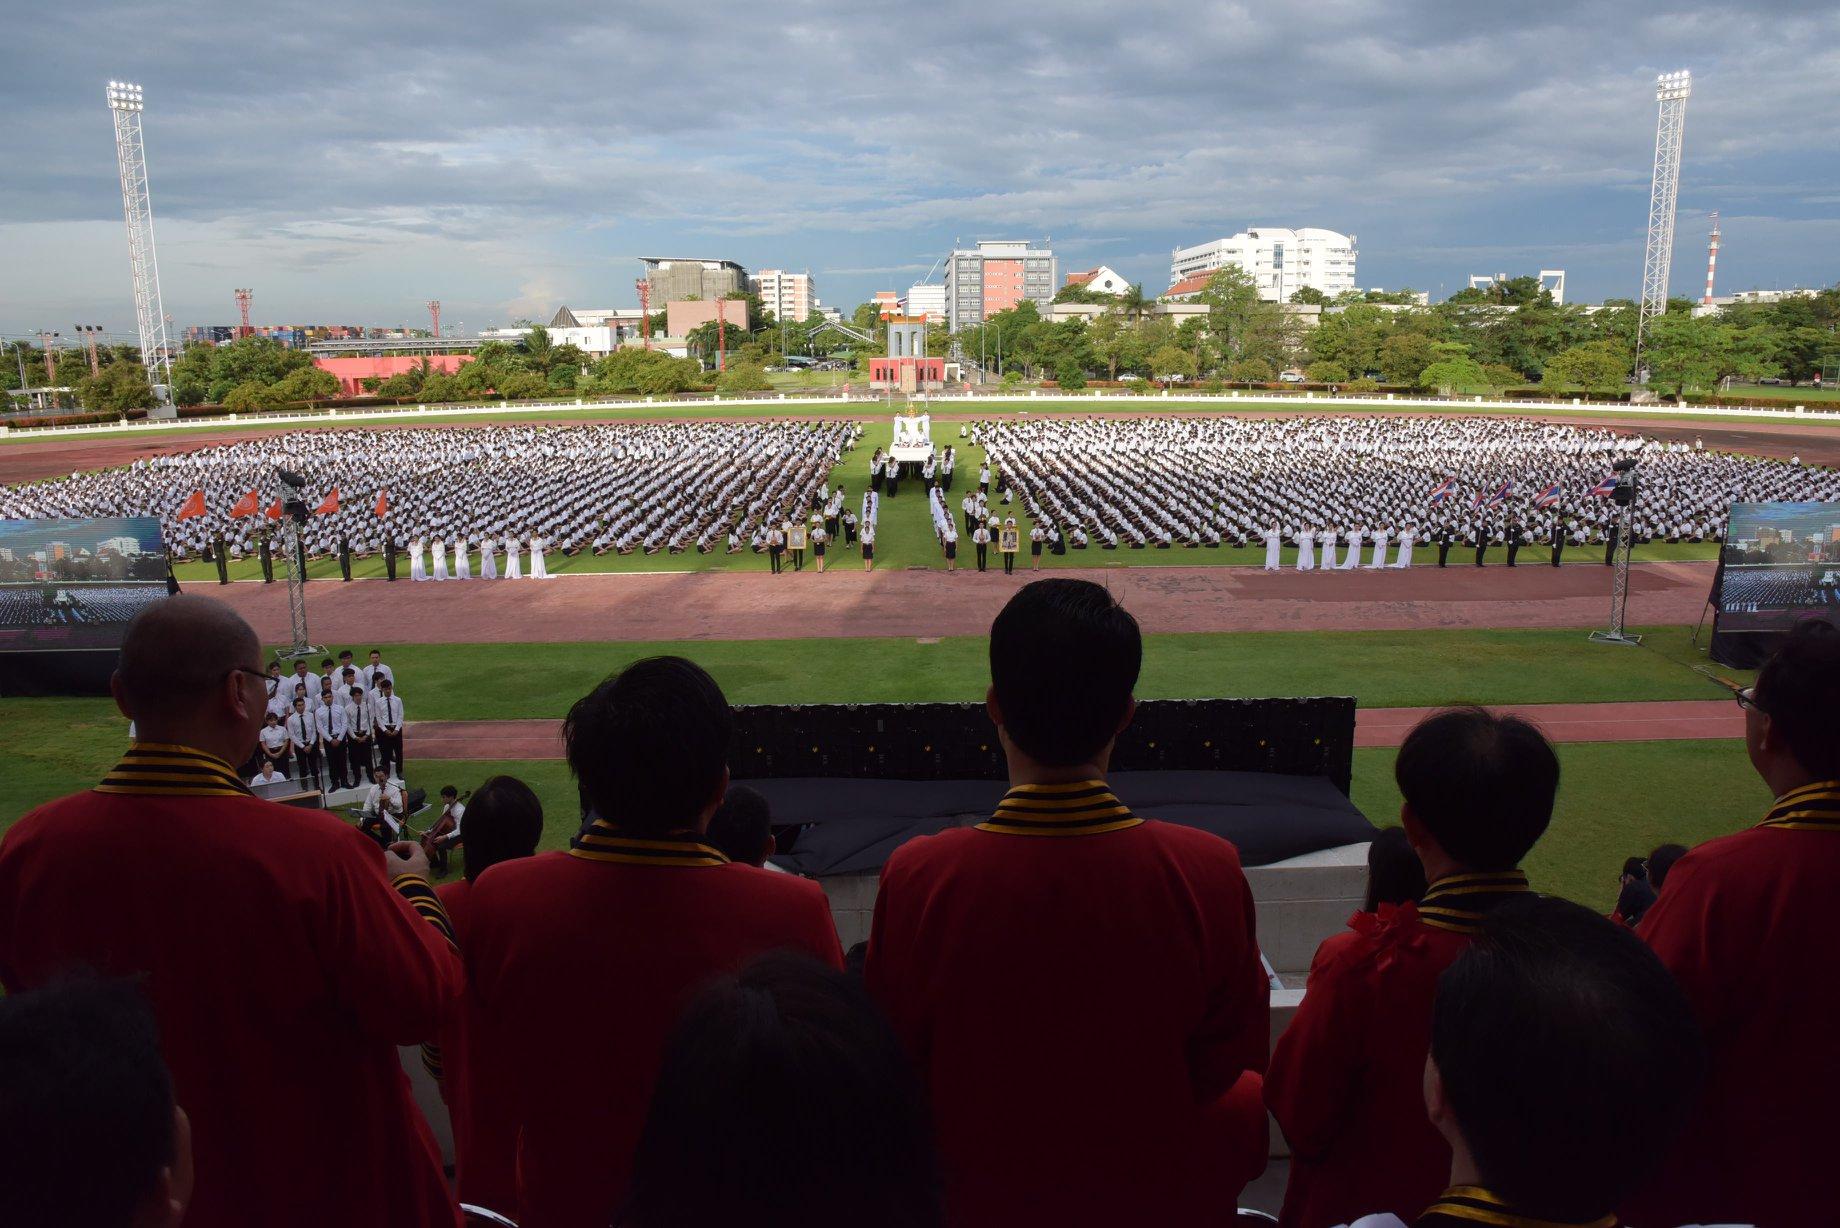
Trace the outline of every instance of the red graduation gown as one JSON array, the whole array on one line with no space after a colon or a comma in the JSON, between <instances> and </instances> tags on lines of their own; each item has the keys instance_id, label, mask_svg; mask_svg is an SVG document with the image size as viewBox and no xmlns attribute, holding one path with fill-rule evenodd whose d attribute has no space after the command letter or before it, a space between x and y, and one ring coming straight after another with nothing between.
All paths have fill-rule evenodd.
<instances>
[{"instance_id":1,"label":"red graduation gown","mask_svg":"<svg viewBox=\"0 0 1840 1228\"><path fill-rule=\"evenodd\" d=\"M1450 1149L1425 1114L1422 1087L1438 976L1464 951L1485 909L1528 892L1523 873L1451 875L1432 884L1421 902L1352 917L1350 932L1328 938L1313 965L1303 1002L1277 1044L1265 1082L1266 1101L1292 1148L1292 1166L1280 1222L1290 1228L1313 1228L1350 1223L1365 1214L1388 1212L1407 1220L1428 1205L1449 1182Z\"/></svg>"},{"instance_id":2,"label":"red graduation gown","mask_svg":"<svg viewBox=\"0 0 1840 1228\"><path fill-rule=\"evenodd\" d=\"M1731 1221L1777 1225L1832 1223L1840 1202L1840 1107L1840 1048L1835 1045L1835 1020L1840 1018L1840 943L1834 934L1835 894L1840 887L1840 780L1786 792L1756 828L1701 844L1677 863L1637 931L1676 977L1704 1028L1710 1060L1706 1089L1671 1156L1627 1217L1638 1224Z\"/></svg>"},{"instance_id":3,"label":"red graduation gown","mask_svg":"<svg viewBox=\"0 0 1840 1228\"><path fill-rule=\"evenodd\" d=\"M944 1168L948 1221L956 1225L1213 1224L1230 1217L1239 1190L1265 1165L1266 1138L1254 1097L1230 1095L1244 1073L1254 1085L1267 1056L1269 988L1258 957L1252 899L1233 845L1209 833L1136 818L1098 781L1067 785L1016 787L986 823L909 841L895 852L882 874L864 975L927 1081Z\"/></svg>"},{"instance_id":4,"label":"red graduation gown","mask_svg":"<svg viewBox=\"0 0 1840 1228\"><path fill-rule=\"evenodd\" d=\"M0 844L0 980L9 991L31 989L79 963L111 976L143 976L179 1102L192 1120L197 1186L186 1228L264 1225L425 1225L458 1221L431 1132L413 1102L396 1047L430 1039L461 992L462 968L449 940L417 912L439 908L424 881L404 876L392 892L377 845L328 814L256 800L222 760L187 748L138 743L97 789L49 803L21 819Z\"/></svg>"},{"instance_id":5,"label":"red graduation gown","mask_svg":"<svg viewBox=\"0 0 1840 1228\"><path fill-rule=\"evenodd\" d=\"M687 999L705 982L773 949L796 948L840 969L843 958L825 895L812 881L734 863L693 838L655 840L621 837L599 822L569 849L498 864L471 885L459 934L470 974L463 1053L446 1057L450 1078L459 1070L475 1115L496 1104L518 1139L516 1157L480 1152L506 1135L472 1133L458 1159L461 1174L474 1167L500 1173L515 1165L518 1201L511 1214L523 1228L605 1228L623 1201L664 1045Z\"/></svg>"},{"instance_id":6,"label":"red graduation gown","mask_svg":"<svg viewBox=\"0 0 1840 1228\"><path fill-rule=\"evenodd\" d=\"M442 1093L448 1110L454 1145L458 1201L509 1215L516 1205L515 1167L516 1125L507 1106L491 1101L492 1087L476 1089L458 1074L459 1056L467 1051L467 1012L456 1010L441 1033ZM473 883L464 879L441 885L437 891L457 933L465 927ZM482 1104L475 1101L482 1092L487 1098Z\"/></svg>"}]
</instances>

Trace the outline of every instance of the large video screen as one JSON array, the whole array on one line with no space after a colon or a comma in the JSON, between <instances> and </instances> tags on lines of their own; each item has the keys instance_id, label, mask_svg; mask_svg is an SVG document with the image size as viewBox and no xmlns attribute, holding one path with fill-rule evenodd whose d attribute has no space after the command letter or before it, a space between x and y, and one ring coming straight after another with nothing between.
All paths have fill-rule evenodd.
<instances>
[{"instance_id":1,"label":"large video screen","mask_svg":"<svg viewBox=\"0 0 1840 1228\"><path fill-rule=\"evenodd\" d=\"M1767 503L1732 505L1721 560L1717 630L1727 632L1785 631L1800 619L1810 617L1840 618L1840 503Z\"/></svg>"},{"instance_id":2,"label":"large video screen","mask_svg":"<svg viewBox=\"0 0 1840 1228\"><path fill-rule=\"evenodd\" d=\"M71 519L0 520L0 651L50 651L119 648L127 624L144 606L167 597L167 563L157 518L91 518Z\"/></svg>"}]
</instances>

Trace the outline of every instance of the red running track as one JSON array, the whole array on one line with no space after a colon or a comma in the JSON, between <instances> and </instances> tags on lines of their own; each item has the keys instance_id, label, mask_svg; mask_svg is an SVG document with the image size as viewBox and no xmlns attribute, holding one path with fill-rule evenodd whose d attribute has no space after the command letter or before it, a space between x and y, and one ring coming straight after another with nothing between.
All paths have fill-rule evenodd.
<instances>
[{"instance_id":1,"label":"red running track","mask_svg":"<svg viewBox=\"0 0 1840 1228\"><path fill-rule=\"evenodd\" d=\"M1612 572L1601 565L1452 567L1322 573L1276 572L1234 566L1102 568L950 574L930 569L769 573L761 571L566 575L543 581L452 582L314 581L307 586L309 626L315 641L347 646L373 642L476 643L983 635L1006 600L1028 580L1056 574L1106 583L1149 633L1304 630L1592 627L1607 621ZM1692 624L1700 617L1716 567L1713 563L1643 563L1633 568L1627 618L1631 625ZM190 585L230 602L269 643L290 639L285 585L242 582L226 586Z\"/></svg>"},{"instance_id":2,"label":"red running track","mask_svg":"<svg viewBox=\"0 0 1840 1228\"><path fill-rule=\"evenodd\" d=\"M1744 733L1744 714L1728 700L1528 705L1502 707L1494 710L1518 714L1537 723L1554 742L1591 743L1660 740L1740 739ZM517 759L562 759L561 721L537 718L533 720L414 722L408 727L407 739L416 760ZM1398 747L1412 727L1436 708L1377 708L1357 711L1355 738L1356 747Z\"/></svg>"}]
</instances>

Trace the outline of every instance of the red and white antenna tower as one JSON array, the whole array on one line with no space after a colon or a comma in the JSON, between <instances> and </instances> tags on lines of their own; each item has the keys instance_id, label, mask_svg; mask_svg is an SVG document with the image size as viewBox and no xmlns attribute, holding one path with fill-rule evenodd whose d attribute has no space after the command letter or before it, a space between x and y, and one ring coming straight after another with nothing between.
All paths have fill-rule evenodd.
<instances>
[{"instance_id":1,"label":"red and white antenna tower","mask_svg":"<svg viewBox=\"0 0 1840 1228\"><path fill-rule=\"evenodd\" d=\"M250 336L252 332L251 321L251 308L253 293L252 289L246 288L238 288L234 292L240 316L239 338Z\"/></svg>"},{"instance_id":2,"label":"red and white antenna tower","mask_svg":"<svg viewBox=\"0 0 1840 1228\"><path fill-rule=\"evenodd\" d=\"M649 279L641 278L635 284L641 311L641 326L645 349L649 351L651 347L650 300L651 289Z\"/></svg>"},{"instance_id":3,"label":"red and white antenna tower","mask_svg":"<svg viewBox=\"0 0 1840 1228\"><path fill-rule=\"evenodd\" d=\"M431 299L426 304L431 316L432 335L434 339L438 340L442 337L440 320L441 306L440 299Z\"/></svg>"},{"instance_id":4,"label":"red and white antenna tower","mask_svg":"<svg viewBox=\"0 0 1840 1228\"><path fill-rule=\"evenodd\" d=\"M1720 244L1719 214L1716 210L1711 213L1711 227L1709 241L1708 266L1705 291L1702 301L1703 305L1710 306L1713 300L1716 265Z\"/></svg>"}]
</instances>

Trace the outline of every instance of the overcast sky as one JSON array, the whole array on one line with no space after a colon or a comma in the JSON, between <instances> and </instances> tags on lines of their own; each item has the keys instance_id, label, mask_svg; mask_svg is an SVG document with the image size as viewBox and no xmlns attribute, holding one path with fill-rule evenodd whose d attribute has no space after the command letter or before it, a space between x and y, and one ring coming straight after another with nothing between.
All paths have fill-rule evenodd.
<instances>
[{"instance_id":1,"label":"overcast sky","mask_svg":"<svg viewBox=\"0 0 1840 1228\"><path fill-rule=\"evenodd\" d=\"M1542 5L1318 0L1307 5L1072 1L843 6L825 3L532 6L466 1L294 6L105 0L42 8L9 25L0 206L0 332L93 323L132 330L131 286L104 84L112 77L141 81L165 308L178 324L234 322L233 288L253 286L258 322L423 323L429 297L468 330L574 306L632 305L638 255L706 256L812 272L823 300L844 307L921 279L956 239L1050 237L1063 272L1106 263L1155 292L1168 284L1169 249L1260 225L1320 226L1358 235L1360 285L1454 291L1473 273L1565 267L1574 300L1638 293L1660 70L1693 70L1672 289L1697 296L1703 283L1707 212L1722 212L1721 290L1840 281L1840 5L1546 0Z\"/></svg>"}]
</instances>

